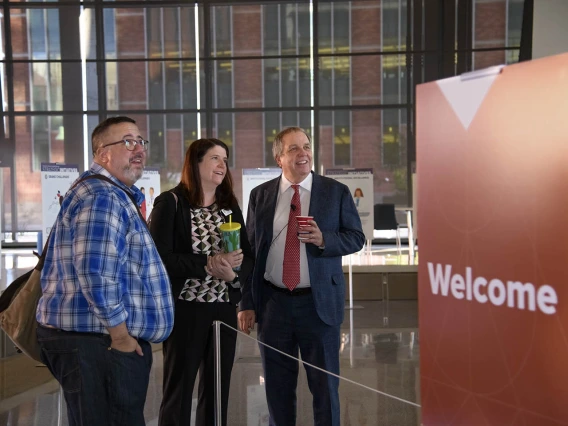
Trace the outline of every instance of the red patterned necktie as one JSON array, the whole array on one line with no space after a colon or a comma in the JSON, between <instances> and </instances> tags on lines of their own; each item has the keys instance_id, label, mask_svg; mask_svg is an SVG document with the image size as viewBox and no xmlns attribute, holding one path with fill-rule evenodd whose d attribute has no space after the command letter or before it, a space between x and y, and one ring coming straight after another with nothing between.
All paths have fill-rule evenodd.
<instances>
[{"instance_id":1,"label":"red patterned necktie","mask_svg":"<svg viewBox=\"0 0 568 426\"><path fill-rule=\"evenodd\" d=\"M286 237L283 265L283 284L291 291L300 283L300 242L297 235L297 223L296 216L301 215L301 207L299 191L299 185L292 185L294 192L291 203L291 209L290 207L288 226Z\"/></svg>"}]
</instances>

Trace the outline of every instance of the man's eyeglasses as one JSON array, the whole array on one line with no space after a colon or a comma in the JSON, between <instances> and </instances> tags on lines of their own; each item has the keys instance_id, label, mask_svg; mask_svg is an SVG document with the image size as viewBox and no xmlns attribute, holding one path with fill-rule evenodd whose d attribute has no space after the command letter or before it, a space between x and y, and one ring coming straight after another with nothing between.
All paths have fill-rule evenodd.
<instances>
[{"instance_id":1,"label":"man's eyeglasses","mask_svg":"<svg viewBox=\"0 0 568 426\"><path fill-rule=\"evenodd\" d=\"M132 151L134 151L136 145L139 145L146 151L148 148L149 141L147 140L139 139L141 140L133 139L125 139L123 140L106 144L101 147L102 148L118 144L124 144L127 150Z\"/></svg>"}]
</instances>

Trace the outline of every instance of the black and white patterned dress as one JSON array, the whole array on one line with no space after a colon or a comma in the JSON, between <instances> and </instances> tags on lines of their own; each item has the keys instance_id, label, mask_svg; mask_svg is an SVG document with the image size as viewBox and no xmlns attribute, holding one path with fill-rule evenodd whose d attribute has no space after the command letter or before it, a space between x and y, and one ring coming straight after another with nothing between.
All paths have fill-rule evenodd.
<instances>
[{"instance_id":1,"label":"black and white patterned dress","mask_svg":"<svg viewBox=\"0 0 568 426\"><path fill-rule=\"evenodd\" d=\"M225 222L225 218L216 204L207 207L195 208L190 208L191 216L192 246L194 254L201 254L212 255L222 251L222 238L219 226ZM204 280L198 279L187 279L185 283L179 298L187 301L206 302L229 302L227 283L208 274Z\"/></svg>"}]
</instances>

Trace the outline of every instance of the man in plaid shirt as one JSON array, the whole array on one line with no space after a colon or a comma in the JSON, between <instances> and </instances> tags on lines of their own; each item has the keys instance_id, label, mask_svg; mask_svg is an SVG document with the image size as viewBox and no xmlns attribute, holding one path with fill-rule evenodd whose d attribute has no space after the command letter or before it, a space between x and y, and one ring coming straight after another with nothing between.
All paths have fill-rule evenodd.
<instances>
[{"instance_id":1,"label":"man in plaid shirt","mask_svg":"<svg viewBox=\"0 0 568 426\"><path fill-rule=\"evenodd\" d=\"M147 141L142 138L134 120L127 117L114 117L101 122L92 133L93 165L79 179L95 174L106 176L113 183L98 179L84 180L73 187L65 196L46 249L47 253L41 279L43 295L38 304L37 317L39 324L37 332L44 362L63 388L68 409L69 425L145 425L143 412L152 361L151 342L160 342L167 338L173 328L173 300L168 276L144 220L140 216L137 206L143 202L145 196L133 185L142 175L146 160Z\"/></svg>"}]
</instances>

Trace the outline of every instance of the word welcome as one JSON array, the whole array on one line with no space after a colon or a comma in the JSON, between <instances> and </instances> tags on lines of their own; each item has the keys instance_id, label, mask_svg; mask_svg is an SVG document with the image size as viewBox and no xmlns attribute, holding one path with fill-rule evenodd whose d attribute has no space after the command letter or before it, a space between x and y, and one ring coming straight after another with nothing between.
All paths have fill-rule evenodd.
<instances>
[{"instance_id":1,"label":"word welcome","mask_svg":"<svg viewBox=\"0 0 568 426\"><path fill-rule=\"evenodd\" d=\"M556 313L556 306L558 302L558 297L553 287L545 284L537 288L531 283L524 283L517 281L503 281L497 278L488 279L481 276L473 277L472 267L465 267L465 277L457 273L452 274L452 265L435 264L428 262L428 270L432 294L446 296L450 293L455 299L473 300L483 304L489 302L496 306L503 306L506 302L507 307L523 310L536 311L537 307L543 313L549 315Z\"/></svg>"}]
</instances>

